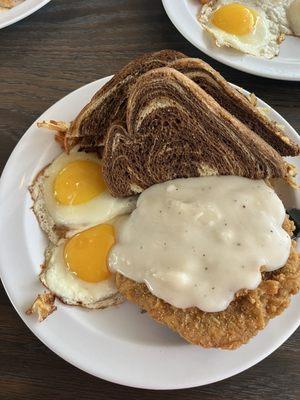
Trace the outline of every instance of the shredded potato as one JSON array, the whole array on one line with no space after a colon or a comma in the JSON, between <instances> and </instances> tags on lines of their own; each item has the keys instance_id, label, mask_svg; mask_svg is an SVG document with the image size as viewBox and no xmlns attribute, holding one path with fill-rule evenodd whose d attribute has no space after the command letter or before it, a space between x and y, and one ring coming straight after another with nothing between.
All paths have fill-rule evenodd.
<instances>
[{"instance_id":1,"label":"shredded potato","mask_svg":"<svg viewBox=\"0 0 300 400\"><path fill-rule=\"evenodd\" d=\"M35 300L32 305L26 312L27 315L31 315L36 313L38 316L38 321L41 322L46 319L49 315L57 309L57 308L54 304L55 300L55 296L53 293L49 292L44 292L43 294L39 294Z\"/></svg>"},{"instance_id":2,"label":"shredded potato","mask_svg":"<svg viewBox=\"0 0 300 400\"><path fill-rule=\"evenodd\" d=\"M64 151L66 150L65 145L65 136L69 128L70 124L63 121L62 121L48 120L50 121L46 121L38 122L37 124L38 128L44 128L56 132L55 136L55 140L57 141Z\"/></svg>"},{"instance_id":3,"label":"shredded potato","mask_svg":"<svg viewBox=\"0 0 300 400\"><path fill-rule=\"evenodd\" d=\"M48 120L50 121L46 121L38 122L37 125L39 128L43 128L56 131L59 132L64 133L68 130L69 126L69 124L63 121L62 121Z\"/></svg>"}]
</instances>

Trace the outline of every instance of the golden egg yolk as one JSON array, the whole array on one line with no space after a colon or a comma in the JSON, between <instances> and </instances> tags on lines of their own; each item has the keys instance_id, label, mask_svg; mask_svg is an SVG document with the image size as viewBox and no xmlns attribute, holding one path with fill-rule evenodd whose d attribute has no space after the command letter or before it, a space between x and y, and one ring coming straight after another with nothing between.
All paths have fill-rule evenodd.
<instances>
[{"instance_id":1,"label":"golden egg yolk","mask_svg":"<svg viewBox=\"0 0 300 400\"><path fill-rule=\"evenodd\" d=\"M236 3L233 3L222 6L216 10L212 17L212 21L213 25L226 32L232 34L240 36L241 35L245 35L250 33L253 31L256 21L256 15L255 11L248 8L240 4Z\"/></svg>"},{"instance_id":2,"label":"golden egg yolk","mask_svg":"<svg viewBox=\"0 0 300 400\"><path fill-rule=\"evenodd\" d=\"M54 181L54 196L57 202L64 205L76 205L84 203L92 199L102 193L106 187L102 175L101 165L96 162L88 160L79 160L68 163L62 170L60 170Z\"/></svg>"},{"instance_id":3,"label":"golden egg yolk","mask_svg":"<svg viewBox=\"0 0 300 400\"><path fill-rule=\"evenodd\" d=\"M109 224L101 224L79 233L75 235L66 242L64 249L64 256L65 262L69 270L75 274L79 278L85 281L94 283L102 281L108 278L110 275L107 265L107 258L110 248L115 244L115 235L113 226Z\"/></svg>"}]
</instances>

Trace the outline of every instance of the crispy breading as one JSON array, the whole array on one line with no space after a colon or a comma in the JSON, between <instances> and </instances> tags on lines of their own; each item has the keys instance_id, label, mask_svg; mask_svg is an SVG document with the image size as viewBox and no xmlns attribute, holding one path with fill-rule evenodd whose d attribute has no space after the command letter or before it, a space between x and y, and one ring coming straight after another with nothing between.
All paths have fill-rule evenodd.
<instances>
[{"instance_id":1,"label":"crispy breading","mask_svg":"<svg viewBox=\"0 0 300 400\"><path fill-rule=\"evenodd\" d=\"M54 305L55 300L55 296L53 293L49 292L45 292L42 294L38 294L37 298L35 300L32 305L26 312L27 316L32 314L37 313L38 317L38 321L41 322L45 319L53 312L58 308Z\"/></svg>"},{"instance_id":2,"label":"crispy breading","mask_svg":"<svg viewBox=\"0 0 300 400\"><path fill-rule=\"evenodd\" d=\"M118 273L116 279L117 286L121 294L130 301L135 303L149 314L152 318L177 332L188 342L208 348L235 349L246 343L261 330L264 329L269 320L282 313L289 304L291 295L296 294L300 289L300 257L296 250L296 242L292 241L290 256L284 267L272 272L262 273L263 280L256 290L242 290L237 294L235 300L231 302L227 309L221 312L210 313L204 312L197 308L179 309L152 295L145 284L132 281ZM286 219L284 227L288 233L292 234L294 227L292 222Z\"/></svg>"}]
</instances>

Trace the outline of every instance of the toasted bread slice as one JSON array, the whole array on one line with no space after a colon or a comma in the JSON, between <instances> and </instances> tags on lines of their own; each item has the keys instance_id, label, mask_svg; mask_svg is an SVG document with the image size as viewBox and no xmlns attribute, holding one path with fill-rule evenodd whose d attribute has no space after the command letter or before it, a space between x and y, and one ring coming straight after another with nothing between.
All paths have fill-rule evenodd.
<instances>
[{"instance_id":1,"label":"toasted bread slice","mask_svg":"<svg viewBox=\"0 0 300 400\"><path fill-rule=\"evenodd\" d=\"M81 111L71 125L65 136L65 147L68 150L78 143L83 149L95 148L101 151L106 133L112 122L117 119L123 121L125 118L127 100L129 93L131 87L142 74L154 68L162 67L179 58L185 57L185 55L176 51L170 50L164 50L158 52L148 53L134 60L128 64L122 69L106 84L95 94L91 100Z\"/></svg>"},{"instance_id":2,"label":"toasted bread slice","mask_svg":"<svg viewBox=\"0 0 300 400\"><path fill-rule=\"evenodd\" d=\"M173 62L169 66L183 73L197 84L209 94L225 109L256 133L283 156L295 156L300 154L300 147L287 137L282 130L276 123L271 121L254 105L242 94L231 85L215 70L211 66L199 59L187 58L183 58Z\"/></svg>"},{"instance_id":3,"label":"toasted bread slice","mask_svg":"<svg viewBox=\"0 0 300 400\"><path fill-rule=\"evenodd\" d=\"M140 77L134 87L128 100L127 115L127 130L121 125L115 125L109 130L103 156L103 175L112 195L121 197L140 192L153 184L177 178L216 175L235 175L255 179L262 179L276 177L285 177L287 173L287 166L279 154L267 143L223 108L208 94L194 82L181 73L171 68L164 67L149 72Z\"/></svg>"}]
</instances>

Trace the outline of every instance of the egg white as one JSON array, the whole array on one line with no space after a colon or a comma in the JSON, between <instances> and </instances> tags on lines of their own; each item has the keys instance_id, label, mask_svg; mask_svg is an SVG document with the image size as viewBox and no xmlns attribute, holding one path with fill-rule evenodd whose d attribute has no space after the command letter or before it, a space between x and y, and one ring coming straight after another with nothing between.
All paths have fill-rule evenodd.
<instances>
[{"instance_id":1,"label":"egg white","mask_svg":"<svg viewBox=\"0 0 300 400\"><path fill-rule=\"evenodd\" d=\"M255 0L240 0L236 1L228 0L215 0L203 6L199 16L199 20L203 28L214 36L216 41L216 45L220 47L225 46L234 48L242 52L256 56L268 58L272 58L279 53L279 46L282 33L278 24L270 18L270 14L267 14L261 6L260 6L263 1ZM240 36L228 33L218 28L212 24L211 19L215 11L223 5L231 4L232 3L238 3L256 11L258 15L254 31L248 34Z\"/></svg>"},{"instance_id":2,"label":"egg white","mask_svg":"<svg viewBox=\"0 0 300 400\"><path fill-rule=\"evenodd\" d=\"M87 282L80 279L72 272L67 267L64 260L64 248L66 241L65 239L61 239L56 246L50 246L47 250L46 254L45 267L40 275L40 279L43 284L64 303L71 305L79 305L88 308L102 308L122 302L124 298L119 294L115 284L115 279L113 275L107 279L99 282L93 283Z\"/></svg>"},{"instance_id":3,"label":"egg white","mask_svg":"<svg viewBox=\"0 0 300 400\"><path fill-rule=\"evenodd\" d=\"M69 154L63 153L41 172L35 180L30 189L34 203L33 208L42 229L47 233L49 240L53 243L57 243L61 237L67 237L71 236L75 233L96 225L106 222L117 216L129 213L135 208L136 201L136 197L122 198L115 198L110 195L108 191L104 191L99 195L84 203L76 205L65 205L58 203L54 196L53 190L55 179L59 172L69 163L78 160L89 160L101 164L101 161L96 154L81 152L75 147Z\"/></svg>"},{"instance_id":4,"label":"egg white","mask_svg":"<svg viewBox=\"0 0 300 400\"><path fill-rule=\"evenodd\" d=\"M293 30L289 18L289 9L294 0L255 0L255 7L262 9L265 13L268 19L272 21L277 24L281 32L287 35L297 35ZM300 22L300 15L297 16Z\"/></svg>"}]
</instances>

